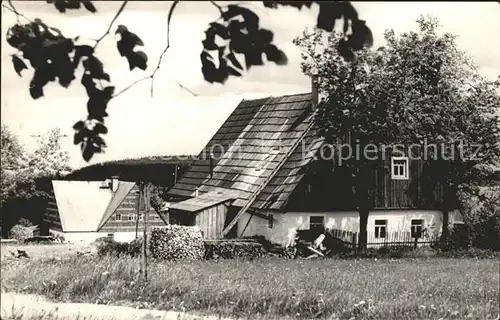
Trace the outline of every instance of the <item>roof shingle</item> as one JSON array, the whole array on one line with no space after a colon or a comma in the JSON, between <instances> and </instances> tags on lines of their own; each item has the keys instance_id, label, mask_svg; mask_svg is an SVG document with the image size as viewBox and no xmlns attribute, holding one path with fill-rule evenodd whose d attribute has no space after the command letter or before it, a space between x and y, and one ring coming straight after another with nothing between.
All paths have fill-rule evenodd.
<instances>
[{"instance_id":1,"label":"roof shingle","mask_svg":"<svg viewBox=\"0 0 500 320\"><path fill-rule=\"evenodd\" d=\"M305 174L307 165L312 161L315 153L324 141L316 136L317 132L314 128L306 133L313 121L311 93L242 101L229 117L207 145L193 164L174 187L169 192L170 196L193 197L197 187L201 193L212 192L225 192L230 191L239 195L232 205L243 206L257 189L270 175L274 175L252 205L252 209L262 209L283 210L290 195ZM301 138L303 143L298 145L280 169L278 165L288 152ZM211 167L212 161L212 176L210 177ZM210 161L210 154L214 159Z\"/></svg>"}]
</instances>

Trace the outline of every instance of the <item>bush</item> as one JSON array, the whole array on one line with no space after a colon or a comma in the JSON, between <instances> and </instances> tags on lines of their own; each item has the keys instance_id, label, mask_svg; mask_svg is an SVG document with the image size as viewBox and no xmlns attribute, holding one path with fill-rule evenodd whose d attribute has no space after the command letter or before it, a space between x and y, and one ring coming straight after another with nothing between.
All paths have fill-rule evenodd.
<instances>
[{"instance_id":1,"label":"bush","mask_svg":"<svg viewBox=\"0 0 500 320\"><path fill-rule=\"evenodd\" d=\"M488 259L500 259L500 252L486 249L475 248L471 248L467 250L457 249L459 250L454 250L438 251L438 256L448 258L459 258L461 259L465 258Z\"/></svg>"},{"instance_id":2,"label":"bush","mask_svg":"<svg viewBox=\"0 0 500 320\"><path fill-rule=\"evenodd\" d=\"M100 255L114 255L112 256L128 255L134 257L139 256L142 251L142 242L143 244L142 238L136 239L129 243L121 243L110 239L100 238L97 244L97 253Z\"/></svg>"},{"instance_id":3,"label":"bush","mask_svg":"<svg viewBox=\"0 0 500 320\"><path fill-rule=\"evenodd\" d=\"M459 198L461 203L461 212L468 229L468 235L470 239L470 244L474 247L484 249L488 249L500 251L500 183L495 186L470 188L462 190L459 194Z\"/></svg>"},{"instance_id":4,"label":"bush","mask_svg":"<svg viewBox=\"0 0 500 320\"><path fill-rule=\"evenodd\" d=\"M170 225L165 228L161 228L153 229L150 239L150 252L154 258L164 260L199 260L203 258L205 250L201 230L197 227L174 225Z\"/></svg>"},{"instance_id":5,"label":"bush","mask_svg":"<svg viewBox=\"0 0 500 320\"><path fill-rule=\"evenodd\" d=\"M222 241L205 241L205 259L226 259L243 258L252 259L264 256L266 252L262 244L257 242L248 242L226 241L220 240Z\"/></svg>"},{"instance_id":6,"label":"bush","mask_svg":"<svg viewBox=\"0 0 500 320\"><path fill-rule=\"evenodd\" d=\"M29 220L25 218L20 218L20 219L17 224L22 226L25 227L29 227L33 226L33 223Z\"/></svg>"},{"instance_id":7,"label":"bush","mask_svg":"<svg viewBox=\"0 0 500 320\"><path fill-rule=\"evenodd\" d=\"M24 240L32 237L33 233L31 229L30 228L19 225L15 225L11 228L10 233L10 237L11 239L15 239L20 241L24 241Z\"/></svg>"}]
</instances>

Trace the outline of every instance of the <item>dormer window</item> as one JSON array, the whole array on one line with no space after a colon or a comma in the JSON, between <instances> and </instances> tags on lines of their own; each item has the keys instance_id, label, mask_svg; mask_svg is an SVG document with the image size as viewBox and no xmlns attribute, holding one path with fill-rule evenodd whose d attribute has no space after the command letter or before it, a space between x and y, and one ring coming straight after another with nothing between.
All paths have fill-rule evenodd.
<instances>
[{"instance_id":1,"label":"dormer window","mask_svg":"<svg viewBox=\"0 0 500 320\"><path fill-rule=\"evenodd\" d=\"M394 180L408 180L409 178L409 161L408 157L392 157L391 160L391 178Z\"/></svg>"}]
</instances>

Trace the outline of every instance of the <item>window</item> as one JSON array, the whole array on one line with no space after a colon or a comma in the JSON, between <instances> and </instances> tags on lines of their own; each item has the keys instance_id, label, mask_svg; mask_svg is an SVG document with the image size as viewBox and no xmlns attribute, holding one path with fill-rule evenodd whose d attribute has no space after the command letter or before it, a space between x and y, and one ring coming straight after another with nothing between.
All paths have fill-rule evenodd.
<instances>
[{"instance_id":1,"label":"window","mask_svg":"<svg viewBox=\"0 0 500 320\"><path fill-rule=\"evenodd\" d=\"M324 227L324 217L322 216L310 216L309 219L309 229L312 230L322 230Z\"/></svg>"},{"instance_id":2,"label":"window","mask_svg":"<svg viewBox=\"0 0 500 320\"><path fill-rule=\"evenodd\" d=\"M409 164L409 159L406 157L392 157L391 162L391 178L394 180L407 180L408 178Z\"/></svg>"},{"instance_id":3,"label":"window","mask_svg":"<svg viewBox=\"0 0 500 320\"><path fill-rule=\"evenodd\" d=\"M117 221L121 220L121 215L120 214L116 214L115 216L115 220Z\"/></svg>"},{"instance_id":4,"label":"window","mask_svg":"<svg viewBox=\"0 0 500 320\"><path fill-rule=\"evenodd\" d=\"M143 221L143 217L145 216L141 215L139 217L139 221Z\"/></svg>"},{"instance_id":5,"label":"window","mask_svg":"<svg viewBox=\"0 0 500 320\"><path fill-rule=\"evenodd\" d=\"M128 215L128 221L135 221L135 215Z\"/></svg>"},{"instance_id":6,"label":"window","mask_svg":"<svg viewBox=\"0 0 500 320\"><path fill-rule=\"evenodd\" d=\"M128 221L129 219L129 215L128 215L124 214L126 215L121 215L121 220L124 221Z\"/></svg>"},{"instance_id":7,"label":"window","mask_svg":"<svg viewBox=\"0 0 500 320\"><path fill-rule=\"evenodd\" d=\"M386 238L386 232L387 224L387 220L375 220L375 238L379 239L380 238Z\"/></svg>"},{"instance_id":8,"label":"window","mask_svg":"<svg viewBox=\"0 0 500 320\"><path fill-rule=\"evenodd\" d=\"M422 237L423 223L423 219L412 219L411 222L411 237L414 238L418 238Z\"/></svg>"}]
</instances>

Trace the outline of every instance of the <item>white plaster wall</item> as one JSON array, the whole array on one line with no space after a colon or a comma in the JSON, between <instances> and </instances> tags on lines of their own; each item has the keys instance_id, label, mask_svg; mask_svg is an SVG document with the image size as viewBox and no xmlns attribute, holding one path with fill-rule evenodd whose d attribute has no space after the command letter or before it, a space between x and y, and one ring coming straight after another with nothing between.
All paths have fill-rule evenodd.
<instances>
[{"instance_id":1,"label":"white plaster wall","mask_svg":"<svg viewBox=\"0 0 500 320\"><path fill-rule=\"evenodd\" d=\"M285 245L291 241L295 236L296 230L305 229L309 229L309 217L321 215L325 217L325 227L329 229L336 229L346 231L359 232L359 212L351 211L344 212L330 212L310 213L304 212L272 213L274 220L272 228L269 228L267 220L253 215L243 235L244 236L250 236L261 235L266 237L269 241ZM387 220L387 232L410 231L412 219L423 219L425 228L429 229L430 232L440 232L442 227L442 212L435 210L378 210L370 212L367 227L368 232L374 232L375 220ZM249 214L244 214L238 223L238 236L242 235L242 233L251 215ZM463 221L460 213L457 211L450 214L450 226L454 223Z\"/></svg>"},{"instance_id":2,"label":"white plaster wall","mask_svg":"<svg viewBox=\"0 0 500 320\"><path fill-rule=\"evenodd\" d=\"M107 237L108 233L92 232L65 232L61 234L64 238L66 243L91 243L98 239L98 238Z\"/></svg>"},{"instance_id":3,"label":"white plaster wall","mask_svg":"<svg viewBox=\"0 0 500 320\"><path fill-rule=\"evenodd\" d=\"M62 232L51 230L54 234L64 237L66 243L91 243L98 239L98 238L107 237L109 233L97 232ZM135 232L114 232L113 237L114 241L121 242L132 242L135 238ZM142 236L142 233L139 235Z\"/></svg>"},{"instance_id":4,"label":"white plaster wall","mask_svg":"<svg viewBox=\"0 0 500 320\"><path fill-rule=\"evenodd\" d=\"M131 241L135 240L135 232L115 232L113 235L113 237L114 241L121 242L133 242ZM141 231L138 235L138 237L142 237L142 233Z\"/></svg>"}]
</instances>

